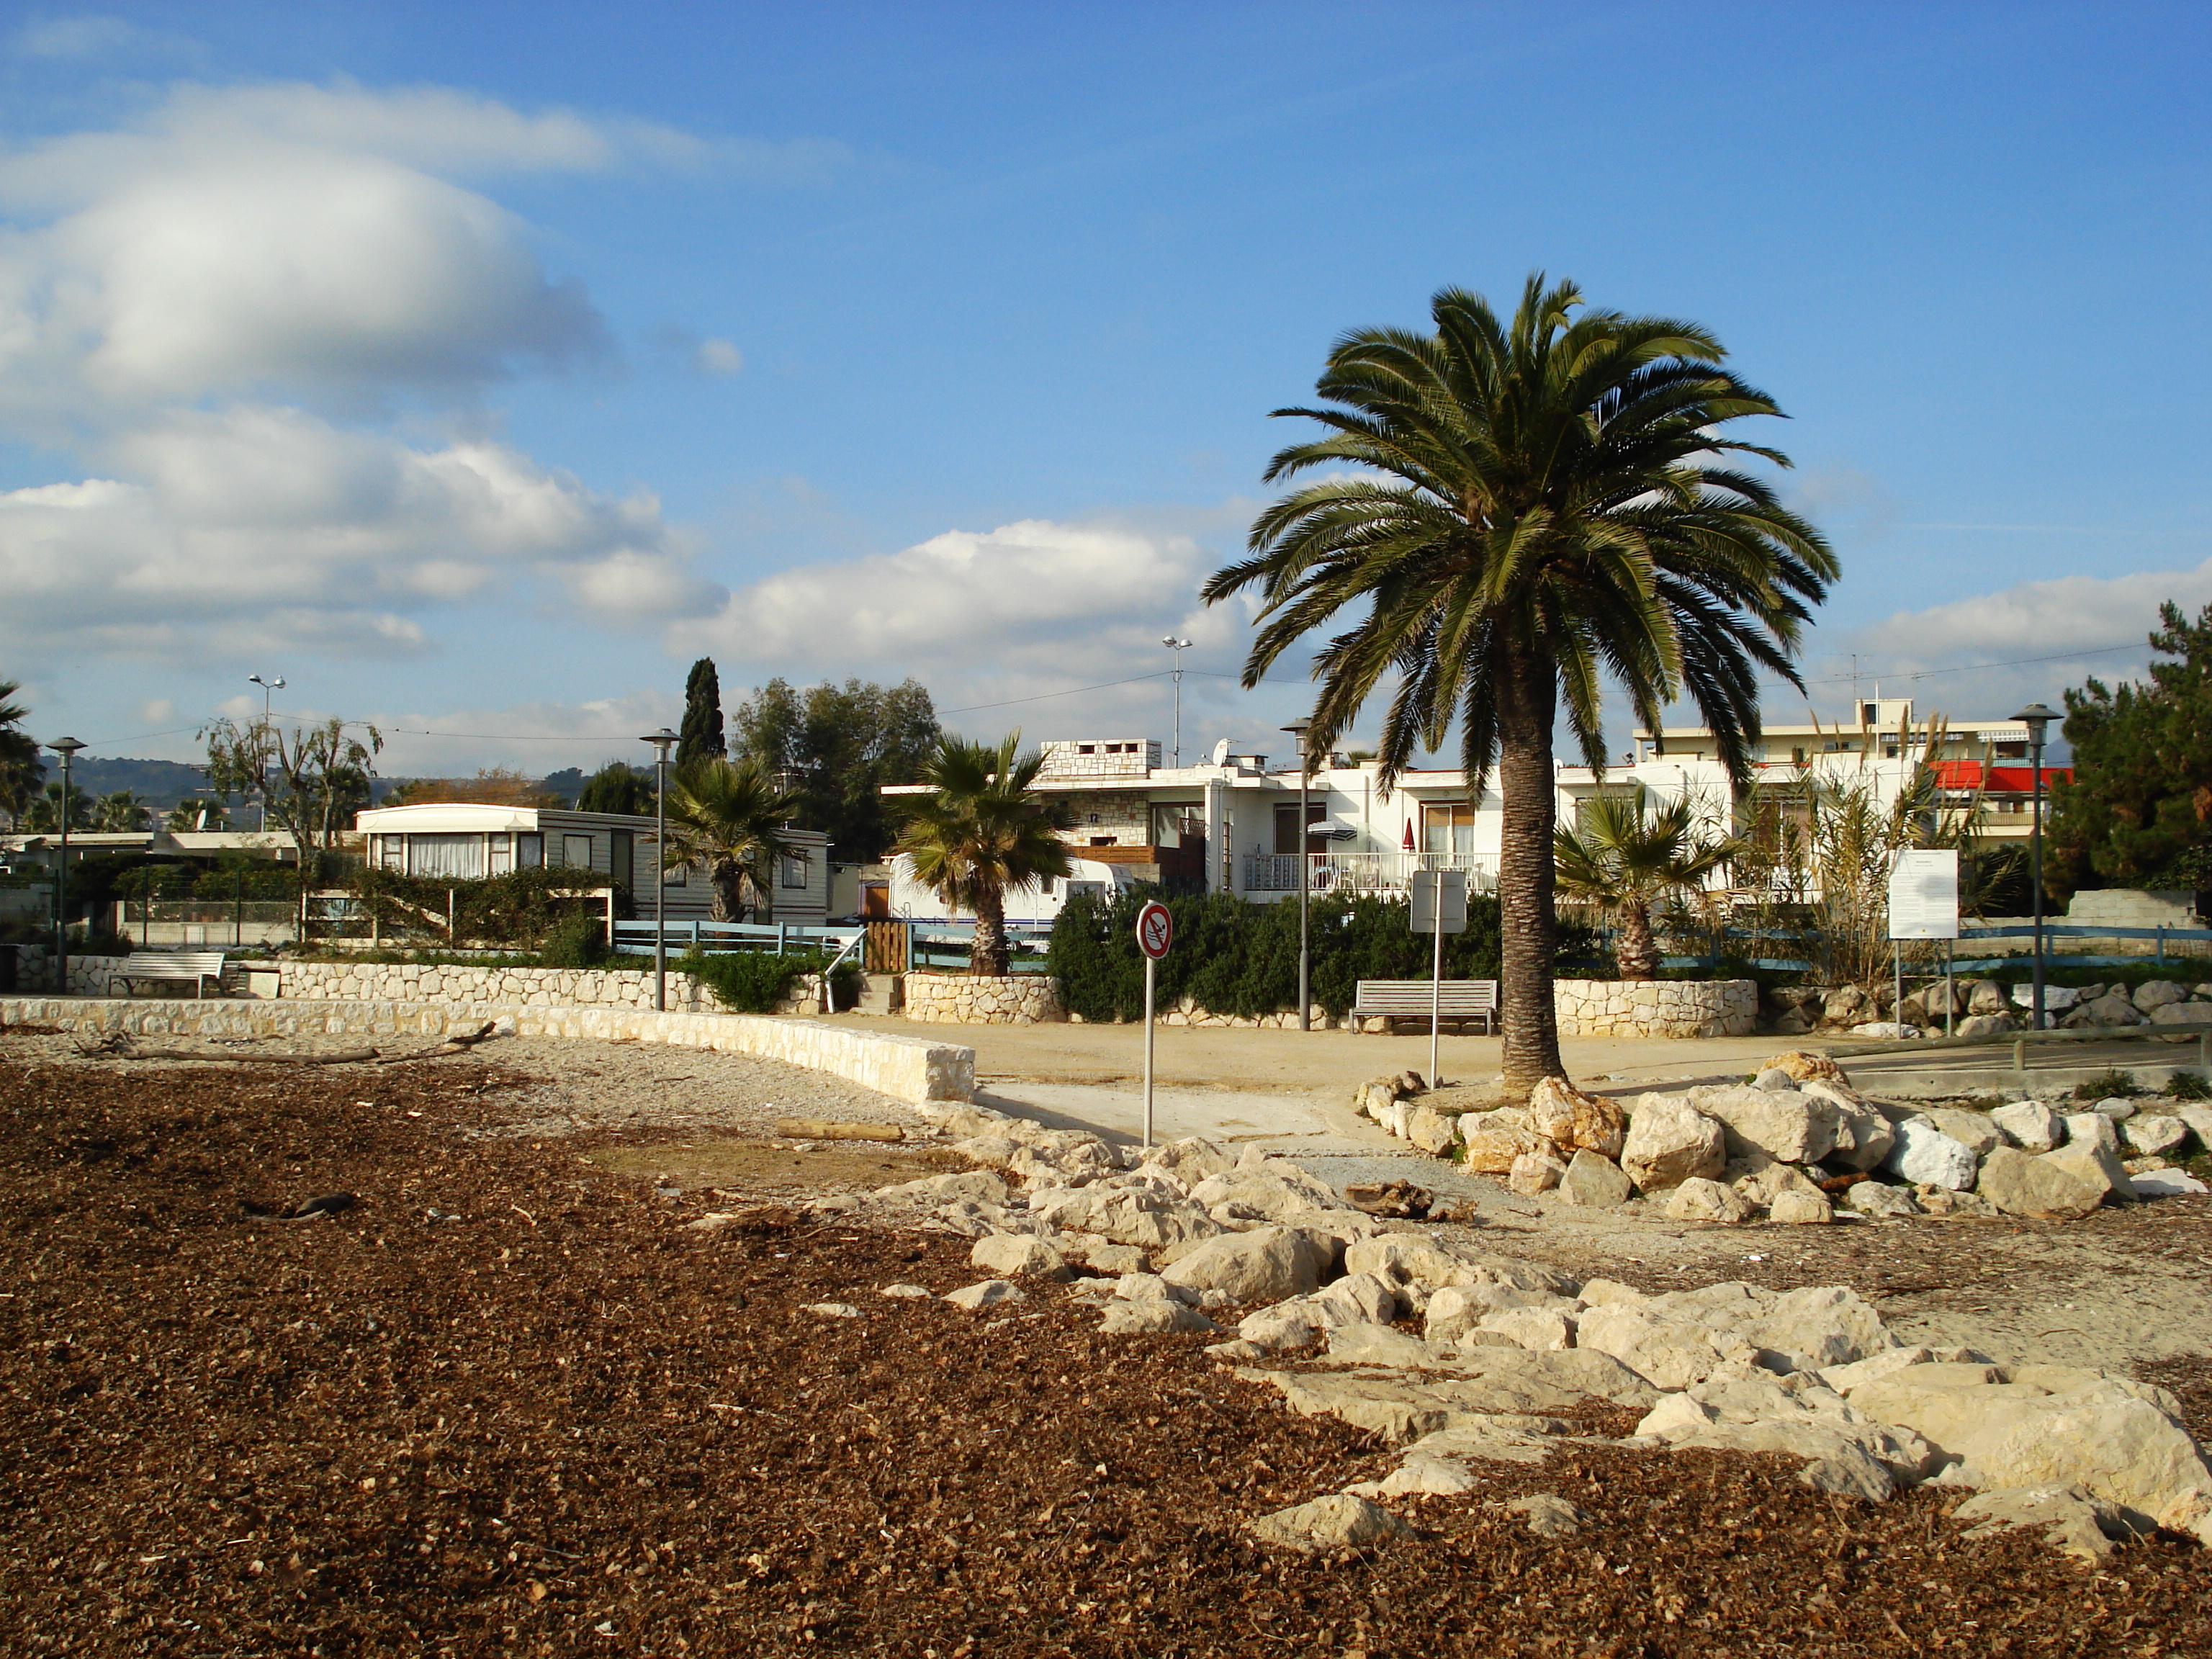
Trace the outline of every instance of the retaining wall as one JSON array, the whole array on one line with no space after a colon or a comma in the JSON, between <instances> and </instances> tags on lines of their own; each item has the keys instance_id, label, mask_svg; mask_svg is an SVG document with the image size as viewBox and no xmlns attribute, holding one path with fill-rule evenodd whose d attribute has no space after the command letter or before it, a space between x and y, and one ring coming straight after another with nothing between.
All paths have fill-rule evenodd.
<instances>
[{"instance_id":1,"label":"retaining wall","mask_svg":"<svg viewBox=\"0 0 2212 1659\"><path fill-rule=\"evenodd\" d=\"M916 1022L973 1024L1025 1024L1065 1021L1068 1018L1060 1000L1058 980L1042 975L987 976L912 971L903 976L903 1016Z\"/></svg>"},{"instance_id":2,"label":"retaining wall","mask_svg":"<svg viewBox=\"0 0 2212 1659\"><path fill-rule=\"evenodd\" d=\"M1562 979L1555 982L1555 1006L1560 1035L1697 1037L1747 1036L1755 1032L1759 991L1756 981L1594 981Z\"/></svg>"},{"instance_id":3,"label":"retaining wall","mask_svg":"<svg viewBox=\"0 0 2212 1659\"><path fill-rule=\"evenodd\" d=\"M891 1097L910 1103L969 1101L974 1091L975 1052L965 1046L791 1018L608 1007L573 1007L420 1000L178 1000L17 997L0 1000L0 1024L30 1024L85 1031L126 1030L134 1034L259 1037L311 1035L434 1037L493 1022L501 1034L661 1043L755 1055L836 1075Z\"/></svg>"},{"instance_id":4,"label":"retaining wall","mask_svg":"<svg viewBox=\"0 0 2212 1659\"><path fill-rule=\"evenodd\" d=\"M540 1008L609 1007L652 1011L654 976L651 970L541 968L513 968L281 960L239 963L248 972L278 975L277 995L283 1000L344 1001L442 1001L500 1004ZM706 1012L715 1009L711 992L688 975L671 971L666 977L669 1012Z\"/></svg>"}]
</instances>

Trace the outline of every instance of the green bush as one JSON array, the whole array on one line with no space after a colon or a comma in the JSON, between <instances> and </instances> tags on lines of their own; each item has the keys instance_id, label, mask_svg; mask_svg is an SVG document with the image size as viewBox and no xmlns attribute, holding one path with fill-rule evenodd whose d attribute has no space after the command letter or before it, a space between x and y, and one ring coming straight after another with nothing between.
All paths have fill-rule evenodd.
<instances>
[{"instance_id":1,"label":"green bush","mask_svg":"<svg viewBox=\"0 0 2212 1659\"><path fill-rule=\"evenodd\" d=\"M612 954L603 917L580 911L570 913L556 921L545 936L538 957L538 965L549 968L584 969L605 966Z\"/></svg>"},{"instance_id":2,"label":"green bush","mask_svg":"<svg viewBox=\"0 0 2212 1659\"><path fill-rule=\"evenodd\" d=\"M2130 1072L2120 1069L2110 1069L2075 1085L2072 1093L2076 1102L2092 1103L2106 1098L2131 1098L2144 1092Z\"/></svg>"},{"instance_id":3,"label":"green bush","mask_svg":"<svg viewBox=\"0 0 2212 1659\"><path fill-rule=\"evenodd\" d=\"M2177 1071L2171 1075L2163 1092L2170 1097L2185 1101L2200 1101L2212 1098L2212 1082L2202 1074L2194 1072Z\"/></svg>"},{"instance_id":4,"label":"green bush","mask_svg":"<svg viewBox=\"0 0 2212 1659\"><path fill-rule=\"evenodd\" d=\"M721 1005L733 1011L751 1013L772 1013L803 975L821 972L830 958L820 952L791 952L781 955L767 951L740 951L713 953L689 951L672 966L707 985ZM856 996L860 975L859 967L848 959L832 974L833 1003L848 1007Z\"/></svg>"},{"instance_id":5,"label":"green bush","mask_svg":"<svg viewBox=\"0 0 2212 1659\"><path fill-rule=\"evenodd\" d=\"M347 886L385 933L444 934L450 893L458 938L526 950L538 950L566 918L581 914L604 932L604 915L598 896L580 897L583 891L605 888L608 878L587 871L532 868L481 879L413 877L359 866L348 872ZM617 917L631 915L628 893L617 890Z\"/></svg>"},{"instance_id":6,"label":"green bush","mask_svg":"<svg viewBox=\"0 0 2212 1659\"><path fill-rule=\"evenodd\" d=\"M1157 972L1161 1006L1187 994L1212 1012L1248 1017L1296 1009L1299 919L1294 901L1256 905L1231 894L1162 896L1175 921L1175 943ZM1143 1006L1143 959L1133 934L1136 910L1156 892L1140 888L1108 900L1082 895L1070 902L1055 922L1048 950L1048 971L1060 980L1066 1006L1090 1021L1139 1018ZM1406 902L1369 896L1347 899L1331 896L1314 902L1310 909L1310 989L1314 1000L1335 1017L1349 1012L1360 979L1422 979L1430 976L1432 948L1428 936L1411 933ZM1444 972L1448 979L1497 978L1500 962L1499 906L1493 895L1471 895L1468 932L1443 939ZM1591 929L1562 921L1559 954L1564 967L1595 954Z\"/></svg>"}]
</instances>

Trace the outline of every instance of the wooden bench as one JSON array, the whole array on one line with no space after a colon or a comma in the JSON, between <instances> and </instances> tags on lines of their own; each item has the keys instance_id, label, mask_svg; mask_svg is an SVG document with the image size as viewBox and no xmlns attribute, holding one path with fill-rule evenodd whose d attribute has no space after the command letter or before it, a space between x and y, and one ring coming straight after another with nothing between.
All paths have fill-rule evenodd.
<instances>
[{"instance_id":1,"label":"wooden bench","mask_svg":"<svg viewBox=\"0 0 2212 1659\"><path fill-rule=\"evenodd\" d=\"M114 976L129 987L141 981L193 981L196 1000L204 997L205 981L214 980L220 995L225 955L222 951L139 951L131 953Z\"/></svg>"},{"instance_id":2,"label":"wooden bench","mask_svg":"<svg viewBox=\"0 0 2212 1659\"><path fill-rule=\"evenodd\" d=\"M1483 1019L1486 1031L1494 1030L1498 1007L1498 981L1492 980L1446 981L1441 985L1440 1008L1431 981L1358 981L1356 1000L1351 1013L1357 1018L1377 1018L1393 1021L1402 1018L1429 1018L1434 1008L1447 1020Z\"/></svg>"}]
</instances>

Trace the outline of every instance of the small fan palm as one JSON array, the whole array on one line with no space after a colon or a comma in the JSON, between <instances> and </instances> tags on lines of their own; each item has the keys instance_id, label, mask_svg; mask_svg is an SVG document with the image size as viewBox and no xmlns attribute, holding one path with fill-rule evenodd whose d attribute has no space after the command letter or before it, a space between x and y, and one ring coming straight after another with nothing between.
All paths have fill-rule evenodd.
<instances>
[{"instance_id":1,"label":"small fan palm","mask_svg":"<svg viewBox=\"0 0 2212 1659\"><path fill-rule=\"evenodd\" d=\"M894 851L909 857L915 878L951 907L971 911L976 919L970 954L971 973L1001 976L1008 971L1010 951L1004 927L1006 892L1045 878L1066 877L1073 866L1062 832L1072 823L1066 806L1040 798L1031 787L1044 763L1040 751L1020 754L1018 729L994 746L946 736L925 766L921 781L933 792L915 810Z\"/></svg>"},{"instance_id":2,"label":"small fan palm","mask_svg":"<svg viewBox=\"0 0 2212 1659\"><path fill-rule=\"evenodd\" d=\"M1587 802L1581 823L1555 830L1554 858L1559 890L1565 896L1601 907L1616 921L1615 961L1622 980L1645 981L1656 977L1659 957L1650 918L1656 906L1701 893L1710 878L1726 867L1737 849L1734 838L1705 834L1694 804L1686 797L1653 809L1643 785L1626 793L1601 793Z\"/></svg>"},{"instance_id":3,"label":"small fan palm","mask_svg":"<svg viewBox=\"0 0 2212 1659\"><path fill-rule=\"evenodd\" d=\"M671 778L667 807L668 841L662 862L667 869L696 865L705 868L713 892L711 915L718 921L742 921L752 909L766 906L775 860L788 853L793 842L783 833L796 807L796 797L778 788L771 774L752 760L734 763L717 758L694 763Z\"/></svg>"},{"instance_id":4,"label":"small fan palm","mask_svg":"<svg viewBox=\"0 0 2212 1659\"><path fill-rule=\"evenodd\" d=\"M149 819L149 809L131 790L125 789L100 797L94 810L94 819L97 828L103 832L131 833L144 830Z\"/></svg>"}]
</instances>

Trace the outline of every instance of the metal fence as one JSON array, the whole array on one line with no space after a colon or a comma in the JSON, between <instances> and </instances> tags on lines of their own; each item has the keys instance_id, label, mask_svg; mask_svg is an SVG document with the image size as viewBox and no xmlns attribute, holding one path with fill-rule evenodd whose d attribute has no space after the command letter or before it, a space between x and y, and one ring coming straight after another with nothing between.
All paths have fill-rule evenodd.
<instances>
[{"instance_id":1,"label":"metal fence","mask_svg":"<svg viewBox=\"0 0 2212 1659\"><path fill-rule=\"evenodd\" d=\"M696 949L708 954L736 951L820 951L839 961L859 957L867 972L890 972L968 966L974 931L973 923L872 919L860 924L820 927L772 923L670 922L665 935L666 948L673 955ZM1015 924L1006 925L1012 973L1043 972L1051 929L1048 924ZM617 922L614 948L623 954L652 956L655 946L654 922L648 921Z\"/></svg>"},{"instance_id":2,"label":"metal fence","mask_svg":"<svg viewBox=\"0 0 2212 1659\"><path fill-rule=\"evenodd\" d=\"M125 900L116 902L116 932L144 947L172 946L189 948L276 945L299 938L300 907L293 901Z\"/></svg>"}]
</instances>

